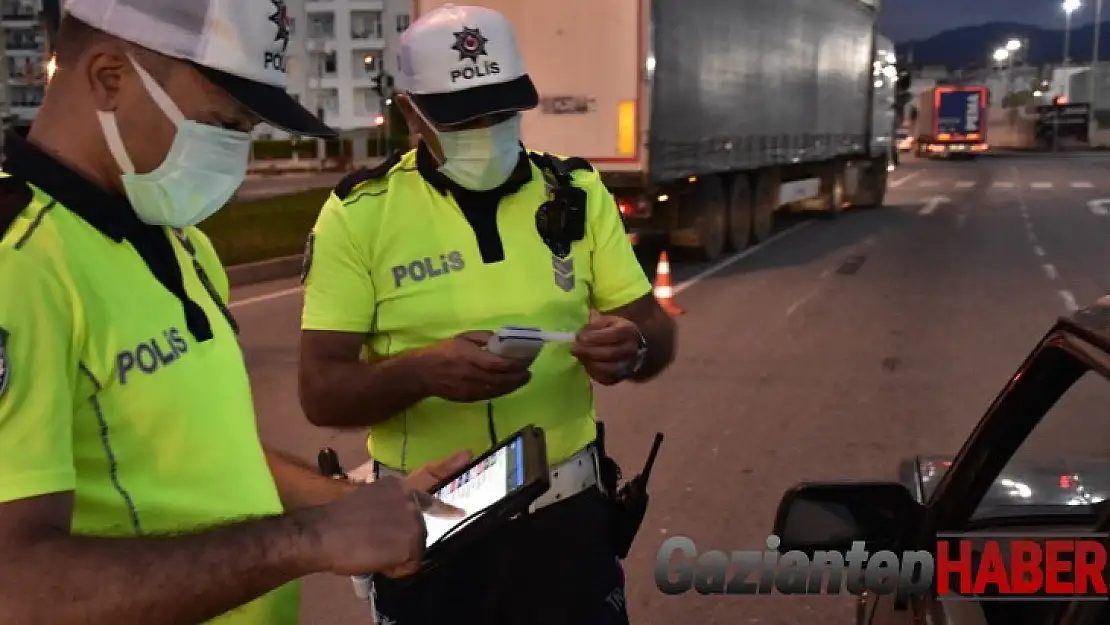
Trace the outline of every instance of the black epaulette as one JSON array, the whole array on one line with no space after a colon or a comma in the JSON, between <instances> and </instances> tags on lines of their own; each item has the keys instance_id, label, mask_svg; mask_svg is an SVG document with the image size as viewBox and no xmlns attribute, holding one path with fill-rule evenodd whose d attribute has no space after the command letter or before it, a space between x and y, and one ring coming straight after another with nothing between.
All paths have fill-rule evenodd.
<instances>
[{"instance_id":1,"label":"black epaulette","mask_svg":"<svg viewBox=\"0 0 1110 625\"><path fill-rule=\"evenodd\" d=\"M577 170L594 171L594 169L590 163L586 160L578 157L570 157L564 160L569 170L573 171Z\"/></svg>"},{"instance_id":2,"label":"black epaulette","mask_svg":"<svg viewBox=\"0 0 1110 625\"><path fill-rule=\"evenodd\" d=\"M404 154L400 151L394 151L380 164L372 168L363 168L356 171L343 178L334 188L334 194L342 200L347 199L355 188L366 182L384 178L394 166L400 162Z\"/></svg>"},{"instance_id":3,"label":"black epaulette","mask_svg":"<svg viewBox=\"0 0 1110 625\"><path fill-rule=\"evenodd\" d=\"M563 159L547 153L529 152L529 156L533 163L542 170L550 172L556 175L569 175L574 171L578 170L593 171L593 167L587 160L576 157L571 157Z\"/></svg>"},{"instance_id":4,"label":"black epaulette","mask_svg":"<svg viewBox=\"0 0 1110 625\"><path fill-rule=\"evenodd\" d=\"M0 238L7 234L12 225L25 208L32 202L34 196L30 187L22 180L8 176L0 178Z\"/></svg>"}]
</instances>

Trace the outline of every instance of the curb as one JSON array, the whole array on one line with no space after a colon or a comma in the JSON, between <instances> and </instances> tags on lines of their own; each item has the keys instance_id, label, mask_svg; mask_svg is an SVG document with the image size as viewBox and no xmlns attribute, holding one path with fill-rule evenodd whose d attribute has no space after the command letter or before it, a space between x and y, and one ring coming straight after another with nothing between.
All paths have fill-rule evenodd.
<instances>
[{"instance_id":1,"label":"curb","mask_svg":"<svg viewBox=\"0 0 1110 625\"><path fill-rule=\"evenodd\" d=\"M299 276L302 268L303 256L298 254L268 260L231 266L226 269L230 286L235 287Z\"/></svg>"}]
</instances>

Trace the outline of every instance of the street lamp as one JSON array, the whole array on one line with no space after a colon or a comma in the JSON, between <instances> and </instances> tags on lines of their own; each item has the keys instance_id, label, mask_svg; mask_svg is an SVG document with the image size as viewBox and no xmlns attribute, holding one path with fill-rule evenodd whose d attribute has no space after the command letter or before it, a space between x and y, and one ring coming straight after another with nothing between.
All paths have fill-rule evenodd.
<instances>
[{"instance_id":1,"label":"street lamp","mask_svg":"<svg viewBox=\"0 0 1110 625\"><path fill-rule=\"evenodd\" d=\"M1070 31L1072 14L1081 7L1081 0L1064 0L1062 6L1065 13L1066 21L1065 29L1064 48L1063 61L1065 65L1068 64L1070 57Z\"/></svg>"},{"instance_id":2,"label":"street lamp","mask_svg":"<svg viewBox=\"0 0 1110 625\"><path fill-rule=\"evenodd\" d=\"M1005 48L999 48L994 51L993 55L993 59L997 64L1001 64L1008 60L1010 56L1010 51Z\"/></svg>"},{"instance_id":3,"label":"street lamp","mask_svg":"<svg viewBox=\"0 0 1110 625\"><path fill-rule=\"evenodd\" d=\"M1018 39L1011 39L1006 42L1005 50L1012 53L1020 50L1022 46L1022 42Z\"/></svg>"}]
</instances>

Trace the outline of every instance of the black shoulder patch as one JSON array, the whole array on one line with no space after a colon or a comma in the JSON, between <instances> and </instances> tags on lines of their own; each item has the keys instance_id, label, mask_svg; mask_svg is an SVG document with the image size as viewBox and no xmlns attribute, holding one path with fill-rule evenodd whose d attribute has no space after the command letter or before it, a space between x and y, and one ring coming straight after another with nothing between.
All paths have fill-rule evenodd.
<instances>
[{"instance_id":1,"label":"black shoulder patch","mask_svg":"<svg viewBox=\"0 0 1110 625\"><path fill-rule=\"evenodd\" d=\"M380 164L372 168L364 168L356 171L343 178L334 188L334 194L342 200L347 199L356 187L368 181L384 178L392 168L400 162L404 154L400 151L394 151Z\"/></svg>"},{"instance_id":2,"label":"black shoulder patch","mask_svg":"<svg viewBox=\"0 0 1110 625\"><path fill-rule=\"evenodd\" d=\"M571 157L564 160L564 162L568 168L572 171L578 170L593 171L594 169L590 163L585 159L577 157Z\"/></svg>"},{"instance_id":3,"label":"black shoulder patch","mask_svg":"<svg viewBox=\"0 0 1110 625\"><path fill-rule=\"evenodd\" d=\"M33 200L33 193L30 187L22 180L8 176L9 177L0 177L0 237L4 236L19 215Z\"/></svg>"}]
</instances>

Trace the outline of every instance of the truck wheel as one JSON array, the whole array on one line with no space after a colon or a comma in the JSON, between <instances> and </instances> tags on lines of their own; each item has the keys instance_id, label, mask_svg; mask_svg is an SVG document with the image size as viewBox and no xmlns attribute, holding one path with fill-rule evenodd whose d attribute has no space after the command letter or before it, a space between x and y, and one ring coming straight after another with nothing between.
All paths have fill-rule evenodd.
<instances>
[{"instance_id":1,"label":"truck wheel","mask_svg":"<svg viewBox=\"0 0 1110 625\"><path fill-rule=\"evenodd\" d=\"M861 208L873 208L882 207L887 189L889 173L887 169L888 160L884 158L878 158L871 161L862 175L857 195L860 199L856 204Z\"/></svg>"},{"instance_id":2,"label":"truck wheel","mask_svg":"<svg viewBox=\"0 0 1110 625\"><path fill-rule=\"evenodd\" d=\"M772 170L765 170L757 174L753 199L753 210L752 233L753 239L757 242L765 241L772 234L774 223L774 213L779 207L779 182L777 172Z\"/></svg>"},{"instance_id":3,"label":"truck wheel","mask_svg":"<svg viewBox=\"0 0 1110 625\"><path fill-rule=\"evenodd\" d=\"M731 250L741 251L747 247L752 237L753 221L753 205L751 188L747 178L741 175L736 177L732 183L729 201L729 236Z\"/></svg>"},{"instance_id":4,"label":"truck wheel","mask_svg":"<svg viewBox=\"0 0 1110 625\"><path fill-rule=\"evenodd\" d=\"M697 254L705 261L714 261L720 258L726 250L727 237L728 205L720 178L712 176L700 179L696 193L695 204L697 215L694 225L698 240Z\"/></svg>"}]
</instances>

